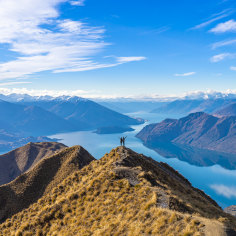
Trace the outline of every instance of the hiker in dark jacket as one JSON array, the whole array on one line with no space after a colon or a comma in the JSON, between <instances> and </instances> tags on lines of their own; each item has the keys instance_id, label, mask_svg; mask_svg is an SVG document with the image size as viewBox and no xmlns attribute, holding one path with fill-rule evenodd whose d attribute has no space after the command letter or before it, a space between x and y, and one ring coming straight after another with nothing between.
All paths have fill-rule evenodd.
<instances>
[{"instance_id":1,"label":"hiker in dark jacket","mask_svg":"<svg viewBox=\"0 0 236 236\"><path fill-rule=\"evenodd\" d=\"M125 146L125 141L127 137L128 136L122 138L123 140L123 146Z\"/></svg>"},{"instance_id":2,"label":"hiker in dark jacket","mask_svg":"<svg viewBox=\"0 0 236 236\"><path fill-rule=\"evenodd\" d=\"M120 140L120 145L123 146L123 137L121 137Z\"/></svg>"}]
</instances>

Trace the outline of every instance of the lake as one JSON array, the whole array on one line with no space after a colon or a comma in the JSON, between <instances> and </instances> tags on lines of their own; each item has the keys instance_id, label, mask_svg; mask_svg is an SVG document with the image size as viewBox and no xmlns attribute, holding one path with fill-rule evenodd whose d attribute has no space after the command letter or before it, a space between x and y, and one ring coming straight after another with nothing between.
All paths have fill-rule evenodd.
<instances>
[{"instance_id":1,"label":"lake","mask_svg":"<svg viewBox=\"0 0 236 236\"><path fill-rule=\"evenodd\" d=\"M202 190L216 201L223 208L224 208L230 205L236 205L236 170L231 170L218 165L206 166L202 166L190 164L192 162L182 161L177 158L166 158L153 150L145 147L141 141L134 136L147 124L159 122L166 118L180 118L175 115L170 116L141 112L137 113L132 113L126 114L135 117L139 117L149 121L144 124L136 126L132 126L135 130L131 132L127 132L123 134L105 134L101 135L94 133L91 131L85 131L66 133L49 136L51 138L56 138L61 139L61 142L68 146L79 145L83 146L86 149L97 159L101 158L104 154L110 152L112 148L119 146L119 137L123 136L127 136L126 146L137 152L151 157L155 160L165 162L181 173L185 177L191 182L193 186ZM188 159L191 159L192 151Z\"/></svg>"}]
</instances>

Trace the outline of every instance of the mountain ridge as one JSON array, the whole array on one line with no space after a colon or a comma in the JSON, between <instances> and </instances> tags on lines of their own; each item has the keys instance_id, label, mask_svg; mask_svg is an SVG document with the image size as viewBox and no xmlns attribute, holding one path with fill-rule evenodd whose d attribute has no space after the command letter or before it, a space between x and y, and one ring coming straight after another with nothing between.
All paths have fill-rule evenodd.
<instances>
[{"instance_id":1,"label":"mountain ridge","mask_svg":"<svg viewBox=\"0 0 236 236\"><path fill-rule=\"evenodd\" d=\"M227 231L235 232L236 226L236 222L235 218L227 214L208 196L201 191L193 187L185 178L172 168L166 164L157 162L150 158L124 147L119 147L114 149L99 160L92 161L87 165L71 174L38 200L27 208L12 217L7 219L0 226L0 233L7 235L11 233L23 234L21 233L48 235L54 234L61 235L102 235L106 234L111 235L143 235L147 234L152 235L206 235L210 232L222 232L222 235L227 235Z\"/></svg>"},{"instance_id":2,"label":"mountain ridge","mask_svg":"<svg viewBox=\"0 0 236 236\"><path fill-rule=\"evenodd\" d=\"M171 142L179 144L189 145L195 147L228 153L236 153L236 150L234 150L234 145L236 145L236 116L224 117L220 118L212 115L207 114L203 112L195 112L197 113L192 113L185 117L178 119L166 119L159 123L149 125L143 128L136 136L141 139L144 143L151 144L167 142Z\"/></svg>"},{"instance_id":3,"label":"mountain ridge","mask_svg":"<svg viewBox=\"0 0 236 236\"><path fill-rule=\"evenodd\" d=\"M77 170L80 169L92 161L95 160L85 149L80 146L74 146L70 148L65 148L61 151L59 153L55 153L51 156L46 156L34 166L26 172L21 175L11 182L7 184L0 186L0 222L1 222L27 207L38 200L42 195L48 193L62 181L71 174Z\"/></svg>"},{"instance_id":4,"label":"mountain ridge","mask_svg":"<svg viewBox=\"0 0 236 236\"><path fill-rule=\"evenodd\" d=\"M61 150L67 147L63 144L58 143L54 142L42 142L40 143L29 143L22 147L18 148L0 156L0 185L2 185L10 182L20 175L21 174L25 172L31 168L43 158L44 158L53 154L56 152Z\"/></svg>"}]
</instances>

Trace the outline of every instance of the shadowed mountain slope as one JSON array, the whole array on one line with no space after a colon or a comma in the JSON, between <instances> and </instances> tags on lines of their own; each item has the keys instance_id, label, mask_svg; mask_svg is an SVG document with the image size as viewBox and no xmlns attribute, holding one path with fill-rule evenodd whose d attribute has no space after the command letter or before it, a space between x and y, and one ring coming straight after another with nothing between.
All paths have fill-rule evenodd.
<instances>
[{"instance_id":1,"label":"shadowed mountain slope","mask_svg":"<svg viewBox=\"0 0 236 236\"><path fill-rule=\"evenodd\" d=\"M180 119L167 119L159 123L149 125L143 128L137 135L145 144L151 144L167 142L171 142L175 143L188 145L200 148L229 153L236 153L236 117L231 116L219 118L202 112L197 112Z\"/></svg>"},{"instance_id":2,"label":"shadowed mountain slope","mask_svg":"<svg viewBox=\"0 0 236 236\"><path fill-rule=\"evenodd\" d=\"M222 116L236 116L236 103L234 103L221 109L215 112L215 116L216 115L221 117Z\"/></svg>"},{"instance_id":3,"label":"shadowed mountain slope","mask_svg":"<svg viewBox=\"0 0 236 236\"><path fill-rule=\"evenodd\" d=\"M20 175L21 174L31 168L43 158L51 155L58 151L62 150L66 147L64 144L53 142L44 142L42 143L29 143L26 145L22 147L16 149L0 156L0 185L2 185L10 182Z\"/></svg>"},{"instance_id":4,"label":"shadowed mountain slope","mask_svg":"<svg viewBox=\"0 0 236 236\"><path fill-rule=\"evenodd\" d=\"M4 127L8 129L9 127L16 132L22 136L39 135L43 135L61 132L67 131L71 131L76 130L76 126L73 125L67 121L60 117L52 113L34 105L30 106L25 106L20 104L16 104L0 100L0 120L5 123Z\"/></svg>"},{"instance_id":5,"label":"shadowed mountain slope","mask_svg":"<svg viewBox=\"0 0 236 236\"><path fill-rule=\"evenodd\" d=\"M3 185L0 188L0 223L6 219L16 213L28 207L35 202L45 194L48 193L55 187L59 184L67 177L74 172L88 164L95 159L87 152L87 151L80 146L75 146L70 148L66 148L60 152L52 156L44 158L36 165L28 171L21 175L9 184Z\"/></svg>"},{"instance_id":6,"label":"shadowed mountain slope","mask_svg":"<svg viewBox=\"0 0 236 236\"><path fill-rule=\"evenodd\" d=\"M39 201L33 204L27 209L17 214L0 225L0 234L5 235L13 234L54 235L218 235L226 235L229 228L235 228L235 218L227 214L208 196L201 191L192 187L188 180L166 164L157 162L152 159L136 153L129 149L122 147L118 147L99 160L93 161L88 165L72 174L57 185L47 194L45 193Z\"/></svg>"}]
</instances>

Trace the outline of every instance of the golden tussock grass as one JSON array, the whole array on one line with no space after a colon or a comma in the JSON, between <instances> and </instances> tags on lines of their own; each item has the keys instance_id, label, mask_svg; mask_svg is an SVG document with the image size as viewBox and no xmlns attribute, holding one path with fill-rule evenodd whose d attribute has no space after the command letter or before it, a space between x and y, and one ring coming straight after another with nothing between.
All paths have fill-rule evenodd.
<instances>
[{"instance_id":1,"label":"golden tussock grass","mask_svg":"<svg viewBox=\"0 0 236 236\"><path fill-rule=\"evenodd\" d=\"M186 236L191 235L204 235L205 220L202 217L214 218L225 217L224 213L208 199L197 192L190 186L176 179L169 177L162 172L161 168L154 171L150 168L151 164L145 158L125 149L118 148L111 151L111 153L104 156L101 160L93 161L82 169L72 174L57 186L49 193L45 195L39 200L23 211L6 220L0 227L0 235L61 235L65 236L74 235L125 235L129 236L142 235L166 235L171 236L182 235ZM204 206L205 210L203 215L203 206L208 200L209 207ZM135 181L139 181L136 185L130 184ZM135 157L137 159L137 163L132 162ZM227 217L225 221L231 221ZM166 208L161 207L164 203ZM172 200L172 211L170 206ZM184 192L188 192L187 197Z\"/></svg>"}]
</instances>

